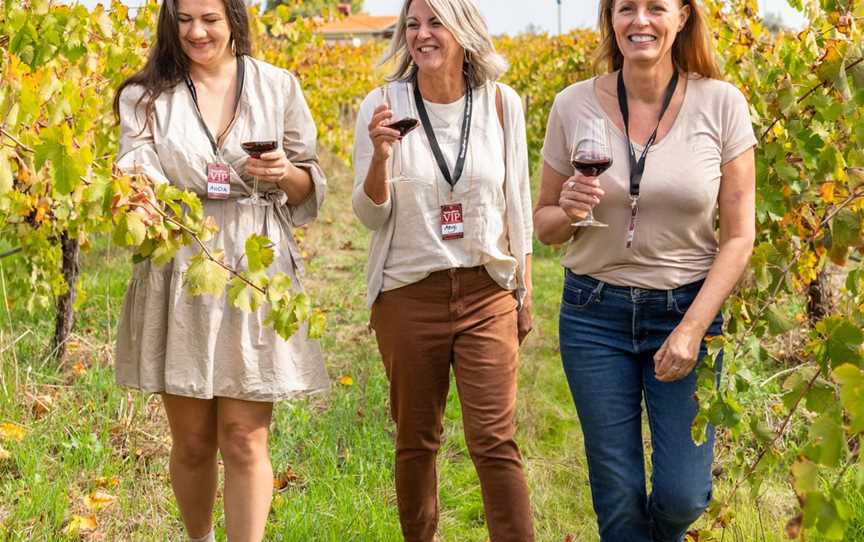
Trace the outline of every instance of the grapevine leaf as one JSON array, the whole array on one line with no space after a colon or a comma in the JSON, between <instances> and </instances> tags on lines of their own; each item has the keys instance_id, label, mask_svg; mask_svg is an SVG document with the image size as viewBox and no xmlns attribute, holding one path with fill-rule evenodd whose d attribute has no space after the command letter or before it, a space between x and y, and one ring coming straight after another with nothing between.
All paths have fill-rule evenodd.
<instances>
[{"instance_id":1,"label":"grapevine leaf","mask_svg":"<svg viewBox=\"0 0 864 542\"><path fill-rule=\"evenodd\" d=\"M766 316L768 322L769 330L772 335L779 335L792 329L796 326L796 322L794 320L784 313L782 307L773 304L768 310Z\"/></svg>"},{"instance_id":2,"label":"grapevine leaf","mask_svg":"<svg viewBox=\"0 0 864 542\"><path fill-rule=\"evenodd\" d=\"M801 459L792 465L792 471L794 478L794 483L796 491L802 495L818 490L818 467L813 463L805 459Z\"/></svg>"},{"instance_id":3,"label":"grapevine leaf","mask_svg":"<svg viewBox=\"0 0 864 542\"><path fill-rule=\"evenodd\" d=\"M216 296L220 295L224 292L229 276L229 272L219 265L202 254L199 254L191 259L185 274L185 284L189 291L193 295L208 294ZM217 259L222 258L222 252L212 254Z\"/></svg>"},{"instance_id":4,"label":"grapevine leaf","mask_svg":"<svg viewBox=\"0 0 864 542\"><path fill-rule=\"evenodd\" d=\"M146 228L140 216L132 210L121 215L114 229L113 240L117 245L129 247L136 247L142 244L146 236Z\"/></svg>"},{"instance_id":5,"label":"grapevine leaf","mask_svg":"<svg viewBox=\"0 0 864 542\"><path fill-rule=\"evenodd\" d=\"M268 301L273 305L276 305L284 301L287 301L292 296L292 282L290 277L283 273L277 273L271 278L269 286L267 290Z\"/></svg>"},{"instance_id":6,"label":"grapevine leaf","mask_svg":"<svg viewBox=\"0 0 864 542\"><path fill-rule=\"evenodd\" d=\"M278 305L273 305L266 318L265 323L272 326L275 331L286 341L300 328L294 312L290 307L282 307Z\"/></svg>"},{"instance_id":7,"label":"grapevine leaf","mask_svg":"<svg viewBox=\"0 0 864 542\"><path fill-rule=\"evenodd\" d=\"M274 254L271 241L266 237L259 235L252 235L246 240L245 247L248 269L250 272L254 272L266 270L272 263Z\"/></svg>"},{"instance_id":8,"label":"grapevine leaf","mask_svg":"<svg viewBox=\"0 0 864 542\"><path fill-rule=\"evenodd\" d=\"M52 176L55 190L62 195L67 195L71 193L77 183L78 179L84 175L85 170L79 160L74 159L71 152L72 140L71 129L65 124L58 128L50 128L45 130L44 142L36 148L36 168L40 169L46 161L50 161L52 165Z\"/></svg>"},{"instance_id":9,"label":"grapevine leaf","mask_svg":"<svg viewBox=\"0 0 864 542\"><path fill-rule=\"evenodd\" d=\"M848 518L848 511L833 498L818 492L812 492L807 494L803 512L805 528L817 530L821 535L830 540L843 540Z\"/></svg>"},{"instance_id":10,"label":"grapevine leaf","mask_svg":"<svg viewBox=\"0 0 864 542\"><path fill-rule=\"evenodd\" d=\"M806 403L806 408L812 412L817 413L822 413L835 404L835 399L834 388L829 384L822 380L817 380L808 392L805 399Z\"/></svg>"},{"instance_id":11,"label":"grapevine leaf","mask_svg":"<svg viewBox=\"0 0 864 542\"><path fill-rule=\"evenodd\" d=\"M229 282L228 292L229 300L232 305L245 312L250 313L256 311L265 300L264 294L248 285L239 277L235 277Z\"/></svg>"},{"instance_id":12,"label":"grapevine leaf","mask_svg":"<svg viewBox=\"0 0 864 542\"><path fill-rule=\"evenodd\" d=\"M842 453L845 446L845 441L839 414L836 410L821 414L810 427L810 443L805 450L805 455L815 462L830 467L835 467L839 465Z\"/></svg>"},{"instance_id":13,"label":"grapevine leaf","mask_svg":"<svg viewBox=\"0 0 864 542\"><path fill-rule=\"evenodd\" d=\"M840 385L840 395L843 406L849 414L850 420L850 431L853 433L864 431L864 372L856 366L849 364L844 364L834 369L833 374L834 378Z\"/></svg>"},{"instance_id":14,"label":"grapevine leaf","mask_svg":"<svg viewBox=\"0 0 864 542\"><path fill-rule=\"evenodd\" d=\"M836 367L844 363L852 363L859 366L861 362L860 346L864 340L864 332L846 318L835 316L827 319L824 323L824 327L827 336L826 347L826 353L832 367Z\"/></svg>"}]
</instances>

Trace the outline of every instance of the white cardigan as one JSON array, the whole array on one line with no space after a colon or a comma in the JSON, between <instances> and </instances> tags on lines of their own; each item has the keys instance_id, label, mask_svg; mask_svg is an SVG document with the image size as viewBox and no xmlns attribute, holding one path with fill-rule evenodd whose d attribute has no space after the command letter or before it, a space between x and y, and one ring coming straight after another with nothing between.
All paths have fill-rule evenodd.
<instances>
[{"instance_id":1,"label":"white cardigan","mask_svg":"<svg viewBox=\"0 0 864 542\"><path fill-rule=\"evenodd\" d=\"M533 234L529 168L524 114L520 97L513 89L503 83L496 83L502 94L505 155L505 169L504 192L506 200L506 224L510 253L516 260L517 296L521 306L526 290L526 255L531 254ZM373 232L368 258L367 273L368 306L371 307L382 289L384 268L395 227L395 220L391 219L395 202L392 196L392 184L390 190L391 197L379 206L367 196L364 187L365 172L356 172L352 201L354 212L363 224ZM358 124L356 130L367 130L367 126ZM355 168L357 163L355 144ZM378 88L374 93L381 93Z\"/></svg>"}]
</instances>

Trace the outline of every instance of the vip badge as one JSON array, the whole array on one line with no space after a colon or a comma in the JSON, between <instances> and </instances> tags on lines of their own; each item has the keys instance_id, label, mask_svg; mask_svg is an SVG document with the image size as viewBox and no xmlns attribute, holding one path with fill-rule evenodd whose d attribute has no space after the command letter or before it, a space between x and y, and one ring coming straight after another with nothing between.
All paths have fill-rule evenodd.
<instances>
[{"instance_id":1,"label":"vip badge","mask_svg":"<svg viewBox=\"0 0 864 542\"><path fill-rule=\"evenodd\" d=\"M460 239L464 237L464 227L462 207L461 203L455 204L441 205L441 235L443 240L449 240Z\"/></svg>"}]
</instances>

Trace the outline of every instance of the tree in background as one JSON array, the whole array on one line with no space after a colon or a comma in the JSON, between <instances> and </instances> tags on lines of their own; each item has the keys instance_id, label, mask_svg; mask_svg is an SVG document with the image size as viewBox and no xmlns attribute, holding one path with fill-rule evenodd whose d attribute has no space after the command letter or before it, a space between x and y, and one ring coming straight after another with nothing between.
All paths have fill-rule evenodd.
<instances>
[{"instance_id":1,"label":"tree in background","mask_svg":"<svg viewBox=\"0 0 864 542\"><path fill-rule=\"evenodd\" d=\"M289 12L292 17L307 17L325 14L329 12L337 13L340 5L350 6L350 13L359 13L363 8L363 0L267 0L267 10L271 10L280 5L284 5L289 8Z\"/></svg>"}]
</instances>

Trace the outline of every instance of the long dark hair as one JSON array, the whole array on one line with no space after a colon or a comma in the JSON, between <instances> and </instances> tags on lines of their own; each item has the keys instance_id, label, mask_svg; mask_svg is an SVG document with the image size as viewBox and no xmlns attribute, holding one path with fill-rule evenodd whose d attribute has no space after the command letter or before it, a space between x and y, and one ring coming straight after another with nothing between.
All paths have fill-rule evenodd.
<instances>
[{"instance_id":1,"label":"long dark hair","mask_svg":"<svg viewBox=\"0 0 864 542\"><path fill-rule=\"evenodd\" d=\"M149 123L155 108L155 102L162 93L172 88L183 80L189 69L189 60L180 43L177 0L164 0L160 9L156 40L151 48L144 68L127 79L119 86L114 97L113 108L115 114L119 119L119 109L120 97L124 89L131 85L141 85L145 89L136 106L140 107L143 101L145 117ZM231 46L236 56L251 55L251 48L249 18L244 0L222 0L231 33Z\"/></svg>"}]
</instances>

